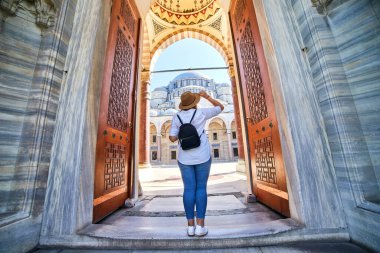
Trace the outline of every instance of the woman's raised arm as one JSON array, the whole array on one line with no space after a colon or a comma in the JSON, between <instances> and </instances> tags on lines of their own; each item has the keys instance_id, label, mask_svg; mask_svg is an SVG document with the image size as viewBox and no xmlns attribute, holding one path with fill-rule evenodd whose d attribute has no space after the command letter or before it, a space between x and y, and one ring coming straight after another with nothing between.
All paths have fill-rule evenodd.
<instances>
[{"instance_id":1,"label":"woman's raised arm","mask_svg":"<svg viewBox=\"0 0 380 253\"><path fill-rule=\"evenodd\" d=\"M212 105L217 106L219 106L223 112L224 109L224 106L218 101L210 97L206 92L202 91L198 93L200 94L199 95L209 101Z\"/></svg>"}]
</instances>

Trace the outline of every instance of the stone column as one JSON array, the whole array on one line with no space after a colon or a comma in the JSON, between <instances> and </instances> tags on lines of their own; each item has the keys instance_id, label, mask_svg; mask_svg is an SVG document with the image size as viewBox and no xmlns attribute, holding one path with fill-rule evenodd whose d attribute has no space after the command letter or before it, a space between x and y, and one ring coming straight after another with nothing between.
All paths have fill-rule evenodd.
<instances>
[{"instance_id":1,"label":"stone column","mask_svg":"<svg viewBox=\"0 0 380 253\"><path fill-rule=\"evenodd\" d=\"M231 139L231 129L230 129L228 130L227 131L227 140L228 150L229 160L233 160L232 142Z\"/></svg>"},{"instance_id":2,"label":"stone column","mask_svg":"<svg viewBox=\"0 0 380 253\"><path fill-rule=\"evenodd\" d=\"M142 82L141 91L141 102L139 115L140 115L139 139L139 168L150 168L150 124L149 120L150 116L150 94L149 89L150 81L150 77L149 73L142 73L141 78L141 84Z\"/></svg>"},{"instance_id":3,"label":"stone column","mask_svg":"<svg viewBox=\"0 0 380 253\"><path fill-rule=\"evenodd\" d=\"M242 133L242 128L240 119L240 111L238 98L237 89L236 78L233 70L229 71L231 81L232 91L233 102L234 106L234 110L236 126L236 130L238 149L238 161L237 170L243 172L245 172L245 158Z\"/></svg>"},{"instance_id":4,"label":"stone column","mask_svg":"<svg viewBox=\"0 0 380 253\"><path fill-rule=\"evenodd\" d=\"M162 160L161 153L161 133L158 133L157 136L157 159L160 164L161 164L161 158Z\"/></svg>"}]
</instances>

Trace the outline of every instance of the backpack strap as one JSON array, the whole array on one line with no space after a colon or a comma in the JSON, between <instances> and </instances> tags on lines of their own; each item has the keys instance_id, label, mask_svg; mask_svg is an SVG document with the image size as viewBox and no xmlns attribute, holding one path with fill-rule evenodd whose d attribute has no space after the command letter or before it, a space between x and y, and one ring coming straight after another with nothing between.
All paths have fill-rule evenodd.
<instances>
[{"instance_id":1,"label":"backpack strap","mask_svg":"<svg viewBox=\"0 0 380 253\"><path fill-rule=\"evenodd\" d=\"M196 108L191 119L189 123L191 124L192 121L196 113L197 109Z\"/></svg>"},{"instance_id":2,"label":"backpack strap","mask_svg":"<svg viewBox=\"0 0 380 253\"><path fill-rule=\"evenodd\" d=\"M181 119L177 113L177 116L180 121L181 125L183 125L183 123Z\"/></svg>"}]
</instances>

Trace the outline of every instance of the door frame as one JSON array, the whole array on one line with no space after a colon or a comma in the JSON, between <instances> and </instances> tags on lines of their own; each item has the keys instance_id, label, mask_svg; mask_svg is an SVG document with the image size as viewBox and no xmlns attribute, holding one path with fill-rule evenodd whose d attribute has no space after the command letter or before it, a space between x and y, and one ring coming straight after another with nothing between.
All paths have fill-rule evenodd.
<instances>
[{"instance_id":1,"label":"door frame","mask_svg":"<svg viewBox=\"0 0 380 253\"><path fill-rule=\"evenodd\" d=\"M57 245L71 247L87 245L98 245L99 241L93 238L82 235L86 233L82 229L92 224L92 214L95 150L97 127L97 113L99 106L99 81L103 73L98 73L99 66L103 66L103 55L106 45L105 38L108 34L109 18L111 5L110 1L95 1L88 4L90 0L78 0L78 6L75 10L75 19L73 31L84 31L91 35L87 44L81 43L82 37L72 37L68 51L68 59L65 66L68 71L62 83L63 89L69 89L68 93L62 90L59 102L61 106L58 110L56 127L54 137L55 144L52 149L48 186L44 207L43 226L40 239L40 245L51 246ZM311 206L316 206L320 202L312 203L308 195L301 195L300 179L307 180L305 169L308 165L308 161L303 160L297 152L296 140L299 136L292 132L290 126L294 126L291 120L295 117L295 112L287 110L287 101L297 97L291 87L287 90L283 87L289 84L282 76L270 32L272 28L267 19L263 0L254 0L255 8L264 47L264 52L267 58L272 88L274 92L275 107L279 123L281 143L285 160L286 171L289 176L288 186L291 217L305 224L305 232L308 238L321 238L317 236L313 237L313 231L318 228L328 239L329 235L338 238L347 239L348 235L344 230L344 224L338 226L336 222L321 221L312 218L305 210ZM270 15L291 15L283 2L279 3ZM319 193L320 198L331 201L338 193L321 189ZM119 245L123 246L132 245L125 242L103 239L101 244L105 247ZM83 99L75 104L71 104L70 92L83 91ZM70 159L78 161L73 168L65 159L65 154L61 150L68 150L74 147L76 152L70 152ZM80 63L88 63L87 72L73 66ZM343 213L340 217L339 212L330 217L340 221L345 218ZM320 166L312 169L315 171L324 169L326 162L321 161ZM67 222L60 222L63 215L73 218ZM139 103L140 95L137 96L136 115L139 111ZM322 117L317 111L312 119L318 120ZM295 66L300 68L305 67L298 61L294 60ZM301 131L308 131L302 123L297 129ZM75 192L70 195L54 195L61 192ZM321 216L325 214L317 208L314 214ZM331 181L334 173L330 172L325 179ZM137 86L138 95L142 85L138 79ZM138 148L138 142L135 134L134 146ZM331 215L333 207L330 203L328 210ZM312 99L305 102L314 106ZM133 166L136 180L136 162ZM310 86L311 77L305 81ZM141 77L141 71L137 72L139 80ZM308 89L308 96L314 91ZM287 32L295 32L292 27ZM142 45L142 35L138 44ZM71 117L74 110L76 118ZM320 135L325 136L323 128ZM69 212L63 214L63 208ZM80 138L73 141L73 136ZM57 145L57 140L64 140ZM238 95L241 91L238 84ZM158 245L153 242L151 246ZM292 201L297 198L297 202ZM96 224L92 226L102 226Z\"/></svg>"}]
</instances>

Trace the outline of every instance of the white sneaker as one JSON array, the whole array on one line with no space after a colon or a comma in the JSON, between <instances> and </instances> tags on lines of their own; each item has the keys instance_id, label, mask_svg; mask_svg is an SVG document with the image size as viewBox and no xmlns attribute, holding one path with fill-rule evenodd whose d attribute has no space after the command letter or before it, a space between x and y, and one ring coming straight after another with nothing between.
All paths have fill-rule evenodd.
<instances>
[{"instance_id":1,"label":"white sneaker","mask_svg":"<svg viewBox=\"0 0 380 253\"><path fill-rule=\"evenodd\" d=\"M193 226L188 226L187 231L188 236L194 236L195 234L195 227Z\"/></svg>"},{"instance_id":2,"label":"white sneaker","mask_svg":"<svg viewBox=\"0 0 380 253\"><path fill-rule=\"evenodd\" d=\"M200 237L203 236L207 235L208 231L207 227L206 226L202 227L203 226L196 225L195 231L195 235Z\"/></svg>"}]
</instances>

